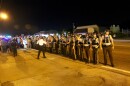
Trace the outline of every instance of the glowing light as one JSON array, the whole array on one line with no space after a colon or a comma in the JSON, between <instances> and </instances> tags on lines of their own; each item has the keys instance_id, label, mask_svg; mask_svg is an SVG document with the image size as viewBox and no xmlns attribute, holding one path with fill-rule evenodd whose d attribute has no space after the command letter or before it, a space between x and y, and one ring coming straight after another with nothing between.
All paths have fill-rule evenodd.
<instances>
[{"instance_id":1,"label":"glowing light","mask_svg":"<svg viewBox=\"0 0 130 86\"><path fill-rule=\"evenodd\" d=\"M5 36L8 38L12 38L12 36L8 35L9 36Z\"/></svg>"},{"instance_id":2,"label":"glowing light","mask_svg":"<svg viewBox=\"0 0 130 86\"><path fill-rule=\"evenodd\" d=\"M41 36L49 37L48 36L48 34L41 34Z\"/></svg>"},{"instance_id":3,"label":"glowing light","mask_svg":"<svg viewBox=\"0 0 130 86\"><path fill-rule=\"evenodd\" d=\"M0 14L0 18L4 20L7 20L8 19L8 15L6 13L2 12Z\"/></svg>"}]
</instances>

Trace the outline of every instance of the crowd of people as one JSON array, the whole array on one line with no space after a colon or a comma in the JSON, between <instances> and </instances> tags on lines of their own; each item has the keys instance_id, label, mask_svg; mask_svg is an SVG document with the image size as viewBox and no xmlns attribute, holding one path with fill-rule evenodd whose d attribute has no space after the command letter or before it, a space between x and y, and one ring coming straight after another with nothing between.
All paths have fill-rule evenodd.
<instances>
[{"instance_id":1,"label":"crowd of people","mask_svg":"<svg viewBox=\"0 0 130 86\"><path fill-rule=\"evenodd\" d=\"M0 47L1 52L7 52L9 50L13 51L15 53L12 55L17 56L17 52L16 49L19 48L26 48L28 49L33 48L39 50L38 53L37 59L39 59L41 50L43 53L43 58L46 58L45 52L54 53L62 55L66 57L68 57L72 59L77 60L85 61L87 63L93 62L94 64L98 64L99 62L99 58L98 53L99 49L103 50L104 60L104 65L107 65L107 53L109 54L110 62L111 62L111 66L114 67L112 51L113 48L114 50L114 45L112 36L109 34L109 30L106 30L104 34L96 34L98 33L88 34L86 32L86 35L78 34L72 34L68 33L67 35L63 34L62 34L59 36L55 34L53 35L48 34L48 36L47 37L43 36L34 36L14 37L11 39L7 40L3 38L0 39ZM90 49L92 49L92 60L90 57Z\"/></svg>"}]
</instances>

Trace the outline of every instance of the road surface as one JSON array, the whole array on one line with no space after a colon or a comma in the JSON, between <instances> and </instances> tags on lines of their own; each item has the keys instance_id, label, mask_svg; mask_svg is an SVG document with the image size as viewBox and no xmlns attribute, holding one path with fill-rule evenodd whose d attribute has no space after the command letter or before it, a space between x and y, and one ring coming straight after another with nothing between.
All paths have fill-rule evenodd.
<instances>
[{"instance_id":1,"label":"road surface","mask_svg":"<svg viewBox=\"0 0 130 86\"><path fill-rule=\"evenodd\" d=\"M128 42L123 43L121 42L117 42L115 43L114 58L115 68L113 68L109 66L103 66L102 64L96 65L91 64L87 64L83 62L79 61L75 61L71 59L64 57L63 56L54 54L46 53L47 58L44 58L36 59L37 55L37 51L32 49L30 50L23 50L25 49L18 50L18 56L14 58L11 54L4 53L0 53L0 82L1 86L130 86L130 73L129 69L130 63L130 52L129 54L130 48L130 43ZM101 50L100 52L100 60L101 64L103 62L103 58L101 54L102 52Z\"/></svg>"}]
</instances>

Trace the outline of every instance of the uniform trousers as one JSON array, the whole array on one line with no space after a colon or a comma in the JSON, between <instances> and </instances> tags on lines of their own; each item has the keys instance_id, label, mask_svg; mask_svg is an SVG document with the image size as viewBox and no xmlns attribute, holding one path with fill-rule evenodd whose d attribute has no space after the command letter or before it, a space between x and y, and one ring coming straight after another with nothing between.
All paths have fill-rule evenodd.
<instances>
[{"instance_id":1,"label":"uniform trousers","mask_svg":"<svg viewBox=\"0 0 130 86\"><path fill-rule=\"evenodd\" d=\"M104 65L107 65L107 53L108 53L111 65L112 66L114 66L113 60L112 47L113 46L103 46L103 50L104 60Z\"/></svg>"},{"instance_id":2,"label":"uniform trousers","mask_svg":"<svg viewBox=\"0 0 130 86\"><path fill-rule=\"evenodd\" d=\"M41 52L41 50L43 54L43 58L46 58L45 53L46 48L45 50L46 46L44 45L40 46L39 44L38 51L38 60Z\"/></svg>"}]
</instances>

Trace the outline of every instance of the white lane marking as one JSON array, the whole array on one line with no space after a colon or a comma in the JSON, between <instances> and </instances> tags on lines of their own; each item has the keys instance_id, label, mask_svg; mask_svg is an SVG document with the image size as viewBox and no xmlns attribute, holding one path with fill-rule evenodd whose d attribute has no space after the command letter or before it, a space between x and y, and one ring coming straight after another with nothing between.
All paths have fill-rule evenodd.
<instances>
[{"instance_id":1,"label":"white lane marking","mask_svg":"<svg viewBox=\"0 0 130 86\"><path fill-rule=\"evenodd\" d=\"M130 46L124 45L114 45L117 46L128 47L130 47Z\"/></svg>"},{"instance_id":2,"label":"white lane marking","mask_svg":"<svg viewBox=\"0 0 130 86\"><path fill-rule=\"evenodd\" d=\"M125 42L130 42L130 40L120 40L116 39L118 40L114 39L114 41Z\"/></svg>"},{"instance_id":3,"label":"white lane marking","mask_svg":"<svg viewBox=\"0 0 130 86\"><path fill-rule=\"evenodd\" d=\"M114 70L119 71L126 73L129 73L130 75L130 71L128 71L116 68L105 66L101 66L101 67Z\"/></svg>"}]
</instances>

